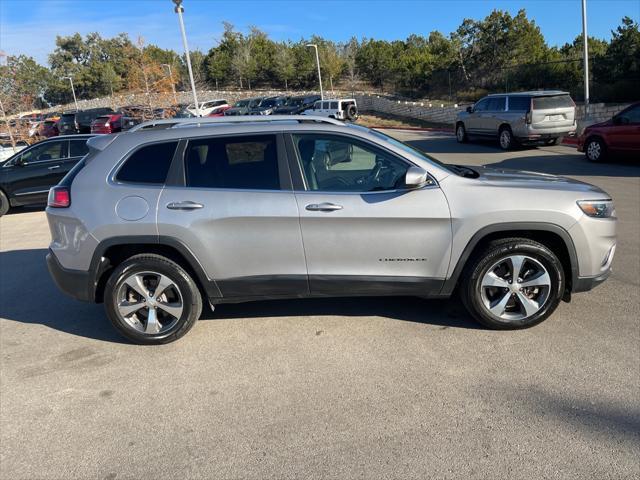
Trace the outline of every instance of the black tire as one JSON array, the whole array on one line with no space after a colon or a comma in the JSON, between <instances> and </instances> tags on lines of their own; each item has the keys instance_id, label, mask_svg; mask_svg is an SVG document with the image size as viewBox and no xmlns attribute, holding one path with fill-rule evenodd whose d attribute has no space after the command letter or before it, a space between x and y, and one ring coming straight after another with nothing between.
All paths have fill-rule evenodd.
<instances>
[{"instance_id":1,"label":"black tire","mask_svg":"<svg viewBox=\"0 0 640 480\"><path fill-rule=\"evenodd\" d=\"M584 145L584 149L585 155L588 161L596 163L605 161L607 156L607 148L605 143L600 138L596 137L592 137L587 140Z\"/></svg>"},{"instance_id":2,"label":"black tire","mask_svg":"<svg viewBox=\"0 0 640 480\"><path fill-rule=\"evenodd\" d=\"M10 203L5 193L1 190L0 191L0 218L4 215L9 211L10 207Z\"/></svg>"},{"instance_id":3,"label":"black tire","mask_svg":"<svg viewBox=\"0 0 640 480\"><path fill-rule=\"evenodd\" d=\"M466 143L468 140L468 136L467 136L465 127L463 123L458 123L456 127L456 138L459 143Z\"/></svg>"},{"instance_id":4,"label":"black tire","mask_svg":"<svg viewBox=\"0 0 640 480\"><path fill-rule=\"evenodd\" d=\"M545 141L545 145L550 146L558 145L559 144L562 137L554 137L556 138L552 138Z\"/></svg>"},{"instance_id":5,"label":"black tire","mask_svg":"<svg viewBox=\"0 0 640 480\"><path fill-rule=\"evenodd\" d=\"M528 328L540 323L550 316L556 309L563 295L565 284L564 271L561 263L554 253L545 246L537 242L523 238L508 238L493 241L471 258L463 273L463 278L459 292L463 303L468 312L480 323L492 329L503 330L511 330ZM540 289L540 296L546 290L546 297L541 297L542 305L535 313L522 319L514 319L506 320L490 312L484 301L481 283L490 268L513 255L524 255L540 263L548 273L550 280L550 284L547 290ZM504 288L502 293L498 293L498 298L505 298L509 293L508 289ZM511 294L510 302L514 301L516 294Z\"/></svg>"},{"instance_id":6,"label":"black tire","mask_svg":"<svg viewBox=\"0 0 640 480\"><path fill-rule=\"evenodd\" d=\"M498 135L498 143L501 149L506 151L511 150L515 145L515 141L511 130L509 126L504 126L499 129Z\"/></svg>"},{"instance_id":7,"label":"black tire","mask_svg":"<svg viewBox=\"0 0 640 480\"><path fill-rule=\"evenodd\" d=\"M180 265L162 256L153 254L141 254L130 258L115 268L105 286L104 297L105 308L108 318L119 333L134 343L149 345L164 344L172 342L180 338L190 330L201 315L203 304L202 297L198 288L194 281L190 276ZM137 330L126 321L118 312L118 291L126 279L131 275L140 272L152 272L164 275L170 279L179 291L182 301L182 314L168 330L155 334L145 333Z\"/></svg>"},{"instance_id":8,"label":"black tire","mask_svg":"<svg viewBox=\"0 0 640 480\"><path fill-rule=\"evenodd\" d=\"M353 104L349 104L345 113L346 113L346 118L351 121L356 121L358 117L357 107Z\"/></svg>"}]
</instances>

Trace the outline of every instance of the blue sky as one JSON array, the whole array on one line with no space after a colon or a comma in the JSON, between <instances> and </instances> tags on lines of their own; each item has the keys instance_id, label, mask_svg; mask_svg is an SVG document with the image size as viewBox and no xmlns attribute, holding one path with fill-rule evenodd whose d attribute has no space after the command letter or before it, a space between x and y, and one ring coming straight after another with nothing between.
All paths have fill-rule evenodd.
<instances>
[{"instance_id":1,"label":"blue sky","mask_svg":"<svg viewBox=\"0 0 640 480\"><path fill-rule=\"evenodd\" d=\"M581 31L580 0L340 0L183 0L190 47L208 50L221 35L223 20L229 21L242 31L255 24L276 40L296 40L316 34L338 41L346 40L353 35L391 40L404 38L412 33L425 34L436 29L447 35L456 28L464 18L482 19L495 8L506 10L514 14L521 8L525 8L529 17L534 19L551 45L560 45L573 40ZM107 37L126 31L133 39L140 35L149 43L177 50L181 48L177 20L171 0L0 0L0 49L9 54L28 54L45 64L48 53L54 49L56 35L68 35L77 31L83 34L95 31ZM640 0L587 0L589 35L607 39L625 14L638 21L640 17Z\"/></svg>"}]
</instances>

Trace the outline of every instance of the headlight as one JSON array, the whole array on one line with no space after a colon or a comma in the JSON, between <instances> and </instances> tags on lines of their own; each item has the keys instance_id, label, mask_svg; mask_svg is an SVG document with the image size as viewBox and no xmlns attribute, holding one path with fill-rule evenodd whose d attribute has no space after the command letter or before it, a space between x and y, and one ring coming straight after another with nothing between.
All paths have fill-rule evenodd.
<instances>
[{"instance_id":1,"label":"headlight","mask_svg":"<svg viewBox=\"0 0 640 480\"><path fill-rule=\"evenodd\" d=\"M588 216L598 218L609 218L615 216L615 210L613 202L611 199L604 199L600 200L588 200L578 201L577 203L581 210Z\"/></svg>"}]
</instances>

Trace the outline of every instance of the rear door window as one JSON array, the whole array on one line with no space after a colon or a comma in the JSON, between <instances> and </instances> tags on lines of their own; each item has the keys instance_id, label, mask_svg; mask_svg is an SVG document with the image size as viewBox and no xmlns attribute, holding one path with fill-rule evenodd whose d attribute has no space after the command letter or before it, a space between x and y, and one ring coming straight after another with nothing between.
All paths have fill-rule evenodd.
<instances>
[{"instance_id":1,"label":"rear door window","mask_svg":"<svg viewBox=\"0 0 640 480\"><path fill-rule=\"evenodd\" d=\"M89 152L89 148L87 145L86 140L71 140L70 143L70 158L79 157L83 157Z\"/></svg>"},{"instance_id":2,"label":"rear door window","mask_svg":"<svg viewBox=\"0 0 640 480\"><path fill-rule=\"evenodd\" d=\"M144 146L131 155L117 173L116 180L120 182L148 184L163 184L166 179L178 142L174 141L172 142L160 143Z\"/></svg>"},{"instance_id":3,"label":"rear door window","mask_svg":"<svg viewBox=\"0 0 640 480\"><path fill-rule=\"evenodd\" d=\"M185 157L186 183L188 187L269 190L280 190L280 183L276 139L275 135L255 135L253 136L208 138L189 141Z\"/></svg>"},{"instance_id":4,"label":"rear door window","mask_svg":"<svg viewBox=\"0 0 640 480\"><path fill-rule=\"evenodd\" d=\"M547 96L533 97L533 109L538 110L561 108L574 107L575 105L573 101L569 95L555 95L551 96Z\"/></svg>"}]
</instances>

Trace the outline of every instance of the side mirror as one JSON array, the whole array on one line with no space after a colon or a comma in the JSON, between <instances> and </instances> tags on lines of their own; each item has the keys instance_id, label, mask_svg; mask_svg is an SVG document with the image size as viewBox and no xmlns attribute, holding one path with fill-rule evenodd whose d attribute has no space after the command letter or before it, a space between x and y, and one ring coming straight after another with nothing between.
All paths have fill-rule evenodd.
<instances>
[{"instance_id":1,"label":"side mirror","mask_svg":"<svg viewBox=\"0 0 640 480\"><path fill-rule=\"evenodd\" d=\"M411 166L407 171L405 177L405 185L409 188L418 188L426 184L428 180L428 172L422 168L417 166Z\"/></svg>"},{"instance_id":2,"label":"side mirror","mask_svg":"<svg viewBox=\"0 0 640 480\"><path fill-rule=\"evenodd\" d=\"M472 106L468 106L466 109L467 113L473 113L473 108Z\"/></svg>"},{"instance_id":3,"label":"side mirror","mask_svg":"<svg viewBox=\"0 0 640 480\"><path fill-rule=\"evenodd\" d=\"M23 156L21 155L15 160L14 165L21 167L28 165L28 162L24 160Z\"/></svg>"}]
</instances>

